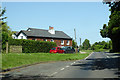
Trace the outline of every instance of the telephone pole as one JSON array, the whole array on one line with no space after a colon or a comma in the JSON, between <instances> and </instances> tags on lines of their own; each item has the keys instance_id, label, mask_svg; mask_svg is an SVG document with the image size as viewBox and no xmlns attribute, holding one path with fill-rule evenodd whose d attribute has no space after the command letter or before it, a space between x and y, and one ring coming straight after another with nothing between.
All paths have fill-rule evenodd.
<instances>
[{"instance_id":1,"label":"telephone pole","mask_svg":"<svg viewBox=\"0 0 120 80\"><path fill-rule=\"evenodd\" d=\"M74 29L75 41L76 43L76 32L75 27Z\"/></svg>"},{"instance_id":2,"label":"telephone pole","mask_svg":"<svg viewBox=\"0 0 120 80\"><path fill-rule=\"evenodd\" d=\"M81 37L80 39L80 47L81 45Z\"/></svg>"},{"instance_id":3,"label":"telephone pole","mask_svg":"<svg viewBox=\"0 0 120 80\"><path fill-rule=\"evenodd\" d=\"M77 54L78 51L77 46L76 35L76 31L74 27L75 40L75 51Z\"/></svg>"}]
</instances>

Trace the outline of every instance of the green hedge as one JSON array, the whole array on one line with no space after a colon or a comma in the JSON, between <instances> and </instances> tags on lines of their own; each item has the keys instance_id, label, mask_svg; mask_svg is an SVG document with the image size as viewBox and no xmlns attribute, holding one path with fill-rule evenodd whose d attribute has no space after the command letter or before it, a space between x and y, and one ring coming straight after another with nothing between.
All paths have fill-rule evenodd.
<instances>
[{"instance_id":1,"label":"green hedge","mask_svg":"<svg viewBox=\"0 0 120 80\"><path fill-rule=\"evenodd\" d=\"M8 44L9 42L9 47L11 45L22 46L22 52L25 53L34 53L45 52L45 53L49 52L50 49L54 47L56 47L56 43L52 42L47 42L49 41L45 42L47 41L37 41L31 40L17 39L9 39Z\"/></svg>"}]
</instances>

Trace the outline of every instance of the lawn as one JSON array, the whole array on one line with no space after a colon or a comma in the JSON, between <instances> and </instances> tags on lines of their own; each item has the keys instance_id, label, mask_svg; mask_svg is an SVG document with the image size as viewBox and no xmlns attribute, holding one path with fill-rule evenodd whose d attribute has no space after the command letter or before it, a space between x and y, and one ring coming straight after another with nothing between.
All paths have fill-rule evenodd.
<instances>
[{"instance_id":1,"label":"lawn","mask_svg":"<svg viewBox=\"0 0 120 80\"><path fill-rule=\"evenodd\" d=\"M0 54L0 57L2 55L2 69L6 69L20 66L30 64L43 62L56 61L61 61L72 60L76 60L83 59L89 55L91 53L81 54L80 53L74 54L60 54L56 53L58 54L43 53L7 53L9 54Z\"/></svg>"}]
</instances>

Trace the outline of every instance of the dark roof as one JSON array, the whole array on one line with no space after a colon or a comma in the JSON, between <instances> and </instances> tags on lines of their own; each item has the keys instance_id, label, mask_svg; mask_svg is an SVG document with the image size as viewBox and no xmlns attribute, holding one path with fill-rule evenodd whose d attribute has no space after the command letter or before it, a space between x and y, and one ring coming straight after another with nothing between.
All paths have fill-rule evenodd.
<instances>
[{"instance_id":1,"label":"dark roof","mask_svg":"<svg viewBox=\"0 0 120 80\"><path fill-rule=\"evenodd\" d=\"M28 31L22 30L21 30L26 36L31 37L41 37L54 38L60 38L69 39L73 39L71 37L66 34L62 31L55 31L55 34L52 34L48 32L48 30L41 29L29 28L26 30ZM27 30L29 29L30 31Z\"/></svg>"},{"instance_id":2,"label":"dark roof","mask_svg":"<svg viewBox=\"0 0 120 80\"><path fill-rule=\"evenodd\" d=\"M14 31L12 32L16 35L18 35L19 31Z\"/></svg>"}]
</instances>

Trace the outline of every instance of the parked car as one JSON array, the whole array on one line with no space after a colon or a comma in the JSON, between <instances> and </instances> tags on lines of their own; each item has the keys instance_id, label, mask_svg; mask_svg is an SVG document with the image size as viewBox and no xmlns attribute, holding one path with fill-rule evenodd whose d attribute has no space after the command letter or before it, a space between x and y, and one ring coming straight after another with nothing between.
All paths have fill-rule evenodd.
<instances>
[{"instance_id":1,"label":"parked car","mask_svg":"<svg viewBox=\"0 0 120 80\"><path fill-rule=\"evenodd\" d=\"M64 53L64 50L60 47L56 47L52 48L49 52L50 53Z\"/></svg>"},{"instance_id":2,"label":"parked car","mask_svg":"<svg viewBox=\"0 0 120 80\"><path fill-rule=\"evenodd\" d=\"M61 48L64 50L64 53L75 53L75 49L73 47L69 46L66 46Z\"/></svg>"}]
</instances>

